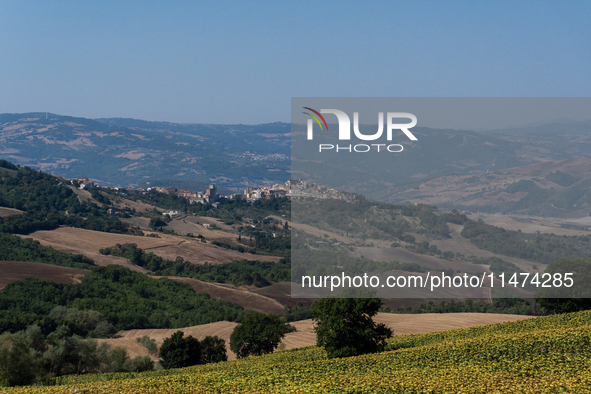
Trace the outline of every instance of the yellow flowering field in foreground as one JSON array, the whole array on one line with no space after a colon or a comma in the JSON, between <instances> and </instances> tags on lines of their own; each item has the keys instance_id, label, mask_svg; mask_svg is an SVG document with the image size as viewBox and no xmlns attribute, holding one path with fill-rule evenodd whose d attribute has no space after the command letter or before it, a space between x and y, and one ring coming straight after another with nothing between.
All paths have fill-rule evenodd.
<instances>
[{"instance_id":1,"label":"yellow flowering field in foreground","mask_svg":"<svg viewBox=\"0 0 591 394\"><path fill-rule=\"evenodd\" d=\"M507 323L427 334L394 337L389 341L389 351L381 353L349 358L328 360L322 350L315 347L278 352L264 356L173 370L131 374L111 374L61 377L55 386L4 389L9 393L72 393L76 389L86 388L85 393L271 393L526 393L591 393L591 311L586 311Z\"/></svg>"}]
</instances>

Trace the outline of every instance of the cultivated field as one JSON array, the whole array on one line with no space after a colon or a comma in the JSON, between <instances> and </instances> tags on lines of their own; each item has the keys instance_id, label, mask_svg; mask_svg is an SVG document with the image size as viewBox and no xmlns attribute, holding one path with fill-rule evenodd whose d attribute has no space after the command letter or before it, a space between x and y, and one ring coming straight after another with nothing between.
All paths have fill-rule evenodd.
<instances>
[{"instance_id":1,"label":"cultivated field","mask_svg":"<svg viewBox=\"0 0 591 394\"><path fill-rule=\"evenodd\" d=\"M177 256L181 256L184 260L199 264L207 262L211 264L220 264L242 259L266 261L278 261L279 257L248 254L222 248L213 245L202 243L197 240L161 234L161 238L145 237L108 233L68 227L61 227L50 231L38 231L22 237L36 239L43 245L51 246L55 249L64 252L82 254L94 260L97 265L117 264L141 271L141 268L131 265L126 259L110 256L103 256L98 253L99 249L109 247L118 244L135 243L140 248L167 259L175 260Z\"/></svg>"},{"instance_id":2,"label":"cultivated field","mask_svg":"<svg viewBox=\"0 0 591 394\"><path fill-rule=\"evenodd\" d=\"M378 323L383 323L392 329L395 335L420 334L441 331L458 328L464 328L513 321L523 320L531 317L527 316L496 314L472 313L428 314L413 315L409 314L393 314L379 313L374 319ZM102 342L106 342L114 346L120 346L127 347L128 353L132 358L139 355L148 355L147 350L136 342L136 338L146 335L155 340L159 347L165 338L170 337L177 329L149 329L147 330L134 330L122 331L117 334L118 338L98 340ZM289 323L297 328L296 332L288 333L279 346L279 350L284 350L316 345L316 338L312 319ZM218 322L179 329L188 335L191 335L200 340L209 335L216 335L225 340L229 359L236 359L235 354L230 351L229 346L230 335L237 323L229 322Z\"/></svg>"},{"instance_id":3,"label":"cultivated field","mask_svg":"<svg viewBox=\"0 0 591 394\"><path fill-rule=\"evenodd\" d=\"M230 239L234 242L239 236L231 226L225 224L218 219L206 217L188 215L184 215L170 221L166 228L172 230L181 235L189 233L193 234L194 236L201 235L208 240L223 238ZM218 229L209 229L203 226L205 224L215 224Z\"/></svg>"},{"instance_id":4,"label":"cultivated field","mask_svg":"<svg viewBox=\"0 0 591 394\"><path fill-rule=\"evenodd\" d=\"M103 193L112 203L116 208L122 209L126 208L133 209L138 212L152 212L155 207L158 211L162 212L165 210L142 202L138 202L127 199L122 197L116 196L111 195L106 193Z\"/></svg>"},{"instance_id":5,"label":"cultivated field","mask_svg":"<svg viewBox=\"0 0 591 394\"><path fill-rule=\"evenodd\" d=\"M311 305L314 299L306 298L291 298L291 282L277 282L270 285L260 288L251 289L250 291L272 299L278 302L283 305L287 306L291 306L299 304L307 305Z\"/></svg>"},{"instance_id":6,"label":"cultivated field","mask_svg":"<svg viewBox=\"0 0 591 394\"><path fill-rule=\"evenodd\" d=\"M70 188L77 196L79 201L82 202L89 201L101 207L103 204L99 202L92 198L91 193L87 190L82 190L70 185L66 187Z\"/></svg>"},{"instance_id":7,"label":"cultivated field","mask_svg":"<svg viewBox=\"0 0 591 394\"><path fill-rule=\"evenodd\" d=\"M229 350L229 343L230 335L238 323L222 321L222 322L211 323L202 325L176 329L155 329L133 330L121 331L117 334L117 338L105 339L99 339L99 342L106 342L113 346L122 346L127 348L129 356L133 358L139 355L144 356L149 354L146 348L136 342L136 339L146 335L155 340L158 346L161 346L165 338L170 337L175 331L182 330L185 336L190 335L200 340L207 336L212 336L216 335L226 341L227 354L229 359L236 359L235 355ZM156 357L151 358L156 359Z\"/></svg>"},{"instance_id":8,"label":"cultivated field","mask_svg":"<svg viewBox=\"0 0 591 394\"><path fill-rule=\"evenodd\" d=\"M201 281L196 279L179 277L167 277L178 282L190 284L195 292L199 293L203 292L208 293L211 298L241 305L244 309L256 311L268 314L270 313L281 314L284 310L283 305L274 299L252 292L242 288L238 288L229 284L212 283Z\"/></svg>"},{"instance_id":9,"label":"cultivated field","mask_svg":"<svg viewBox=\"0 0 591 394\"><path fill-rule=\"evenodd\" d=\"M24 213L24 212L17 209L2 207L0 207L0 217L5 217L17 214L21 214Z\"/></svg>"},{"instance_id":10,"label":"cultivated field","mask_svg":"<svg viewBox=\"0 0 591 394\"><path fill-rule=\"evenodd\" d=\"M345 243L353 243L356 241L352 238L349 238L342 235L334 231L320 229L316 227L309 225L301 223L293 223L290 221L288 221L288 225L293 228L297 230L303 231L309 234L313 235L317 237L324 238L325 233L331 239L335 238L337 241ZM286 219L276 216L271 216L271 217L284 222Z\"/></svg>"},{"instance_id":11,"label":"cultivated field","mask_svg":"<svg viewBox=\"0 0 591 394\"><path fill-rule=\"evenodd\" d=\"M561 224L570 224L582 226L591 226L591 217L576 219L558 219L550 218L522 217L514 215L492 214L475 214L468 217L473 220L482 219L485 223L506 229L515 231L520 230L525 233L552 233L556 235L579 236L590 235L591 232L561 227Z\"/></svg>"},{"instance_id":12,"label":"cultivated field","mask_svg":"<svg viewBox=\"0 0 591 394\"><path fill-rule=\"evenodd\" d=\"M28 262L0 261L0 291L8 284L15 281L21 280L28 277L47 280L62 283L79 283L81 278L89 272L89 270L64 267L42 263Z\"/></svg>"},{"instance_id":13,"label":"cultivated field","mask_svg":"<svg viewBox=\"0 0 591 394\"><path fill-rule=\"evenodd\" d=\"M166 259L174 260L178 256L182 257L185 261L189 261L196 264L203 264L207 262L211 264L222 264L237 260L247 259L245 260L271 261L275 262L280 260L280 257L262 255L246 253L241 253L237 251L227 249L206 243L202 243L198 240L185 238L183 239L173 236L161 235L162 239L170 243L170 245L161 247L148 248L144 249Z\"/></svg>"},{"instance_id":14,"label":"cultivated field","mask_svg":"<svg viewBox=\"0 0 591 394\"><path fill-rule=\"evenodd\" d=\"M461 260L445 260L434 256L419 254L403 248L379 247L373 247L365 246L356 248L352 255L356 257L363 257L378 261L397 261L403 263L415 263L434 270L442 270L449 268L463 272L480 272L487 271L486 266L474 264L470 262ZM473 255L477 257L499 257L506 261L514 264L525 272L537 272L544 269L545 265L513 257L503 256L484 250L480 249L471 243L468 239L463 238L460 234L464 226L458 224L448 223L448 227L451 229L450 238L429 241L430 244L435 245L442 251L451 251L455 253L461 253L466 257ZM532 265L537 265L539 269L534 269ZM421 241L417 238L417 242Z\"/></svg>"}]
</instances>

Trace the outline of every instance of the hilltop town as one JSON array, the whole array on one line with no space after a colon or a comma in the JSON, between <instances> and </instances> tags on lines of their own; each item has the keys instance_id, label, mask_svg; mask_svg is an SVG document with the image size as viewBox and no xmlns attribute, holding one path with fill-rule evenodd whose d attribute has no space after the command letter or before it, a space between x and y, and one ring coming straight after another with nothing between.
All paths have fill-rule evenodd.
<instances>
[{"instance_id":1,"label":"hilltop town","mask_svg":"<svg viewBox=\"0 0 591 394\"><path fill-rule=\"evenodd\" d=\"M122 194L133 191L136 192L149 193L154 191L167 194L173 194L188 199L190 203L207 203L216 206L226 200L243 199L249 201L253 201L275 197L306 198L329 199L335 199L353 202L357 197L355 194L338 190L300 179L291 179L282 184L280 183L269 186L254 186L244 189L243 193L236 193L224 195L219 193L215 184L210 184L208 188L204 191L196 191L180 189L170 186L164 186L144 188L110 187L103 188L114 190ZM91 189L100 186L91 179L84 177L72 180L59 177L62 182L70 182L75 186L82 190Z\"/></svg>"}]
</instances>

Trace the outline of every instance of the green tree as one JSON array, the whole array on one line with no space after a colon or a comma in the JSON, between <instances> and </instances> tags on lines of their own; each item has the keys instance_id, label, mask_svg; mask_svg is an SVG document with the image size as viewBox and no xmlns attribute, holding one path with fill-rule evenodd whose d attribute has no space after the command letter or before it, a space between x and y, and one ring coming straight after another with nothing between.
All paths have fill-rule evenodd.
<instances>
[{"instance_id":1,"label":"green tree","mask_svg":"<svg viewBox=\"0 0 591 394\"><path fill-rule=\"evenodd\" d=\"M578 258L560 258L547 267L544 275L549 274L554 278L560 277L561 279L555 283L552 280L552 287L546 288L539 287L537 293L537 300L542 307L553 311L557 313L565 313L574 312L591 309L591 289L589 286L591 279L591 260L587 260ZM571 282L564 279L569 276L572 278L572 286L566 287ZM556 285L563 282L562 286ZM542 276L542 281L544 281L544 276ZM571 274L566 277L565 274Z\"/></svg>"},{"instance_id":2,"label":"green tree","mask_svg":"<svg viewBox=\"0 0 591 394\"><path fill-rule=\"evenodd\" d=\"M323 347L327 351L329 358L355 356L368 353L383 351L386 343L386 339L392 336L392 331L383 324L376 324L372 319L377 313L381 305L381 300L377 298L330 298L317 301L312 307L312 316L316 324L315 331L317 335L317 345Z\"/></svg>"},{"instance_id":3,"label":"green tree","mask_svg":"<svg viewBox=\"0 0 591 394\"><path fill-rule=\"evenodd\" d=\"M0 336L0 386L26 385L32 383L35 378L35 374L37 366L37 359L35 354L31 352L23 331L15 334L5 333Z\"/></svg>"},{"instance_id":4,"label":"green tree","mask_svg":"<svg viewBox=\"0 0 591 394\"><path fill-rule=\"evenodd\" d=\"M167 224L163 219L156 217L152 217L149 224L152 229L155 230L162 227L167 226Z\"/></svg>"},{"instance_id":5,"label":"green tree","mask_svg":"<svg viewBox=\"0 0 591 394\"><path fill-rule=\"evenodd\" d=\"M252 355L256 356L273 352L278 346L281 340L288 331L288 326L280 320L279 316L270 314L268 315L258 312L254 312L245 319L242 324L236 326L230 338L230 349L240 358L246 357Z\"/></svg>"},{"instance_id":6,"label":"green tree","mask_svg":"<svg viewBox=\"0 0 591 394\"><path fill-rule=\"evenodd\" d=\"M183 338L183 332L179 330L170 337L165 339L161 347L160 348L159 355L161 359L161 365L166 369L177 368L181 368L199 364L201 359L201 353L200 344L198 340L191 336Z\"/></svg>"},{"instance_id":7,"label":"green tree","mask_svg":"<svg viewBox=\"0 0 591 394\"><path fill-rule=\"evenodd\" d=\"M142 336L144 337L136 338L136 342L140 343L141 344L148 350L150 354L155 355L159 354L158 353L158 348L155 340L150 338L146 335Z\"/></svg>"},{"instance_id":8,"label":"green tree","mask_svg":"<svg viewBox=\"0 0 591 394\"><path fill-rule=\"evenodd\" d=\"M201 364L211 363L215 363L225 361L227 361L227 356L226 352L225 341L217 336L207 336L200 342L201 346Z\"/></svg>"}]
</instances>

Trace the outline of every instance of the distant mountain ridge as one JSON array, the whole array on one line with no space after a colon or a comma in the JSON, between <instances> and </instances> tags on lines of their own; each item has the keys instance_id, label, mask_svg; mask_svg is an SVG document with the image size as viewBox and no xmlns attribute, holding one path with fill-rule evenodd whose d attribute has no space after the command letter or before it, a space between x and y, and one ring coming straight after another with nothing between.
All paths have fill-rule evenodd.
<instances>
[{"instance_id":1,"label":"distant mountain ridge","mask_svg":"<svg viewBox=\"0 0 591 394\"><path fill-rule=\"evenodd\" d=\"M0 156L17 163L66 177L89 177L105 185L136 185L152 179L174 179L197 182L204 184L214 182L227 187L282 182L289 178L290 124L278 123L258 125L210 125L151 122L132 119L88 119L42 113L0 114Z\"/></svg>"},{"instance_id":2,"label":"distant mountain ridge","mask_svg":"<svg viewBox=\"0 0 591 394\"><path fill-rule=\"evenodd\" d=\"M562 186L558 182L554 191L517 192L512 193L501 190L498 185L488 185L486 175L504 170L589 156L591 152L591 122L557 122L522 128L481 132L414 127L413 131L419 141L405 141L403 154L392 156L390 165L377 164L371 173L362 173L353 165L343 166L342 160L330 156L319 170L310 157L291 157L291 124L281 122L257 125L180 124L169 122L157 122L126 118L89 119L37 112L21 114L0 114L0 158L69 178L88 177L103 185L132 186L175 182L199 186L215 183L224 189L239 190L247 186L281 183L292 177L305 179L341 190L360 193L371 199L389 202L427 202L443 208L459 208L513 212L534 212L535 208L515 204L516 193L530 193L524 204L535 194L557 199L554 205L561 215L579 209L585 195L583 185ZM506 201L476 196L462 179L475 176L474 182L512 196ZM534 177L514 177L503 171L514 182L532 180L537 187L544 188ZM318 135L318 142L333 143L331 134ZM466 189L464 194L456 199L449 197L461 186ZM447 187L433 186L444 179L452 183ZM297 163L298 172L291 173L291 159ZM376 157L369 155L361 159L371 162ZM434 187L442 193L424 192ZM350 179L362 179L364 184L357 184ZM559 197L559 192L575 196ZM519 188L533 186L520 184Z\"/></svg>"}]
</instances>

